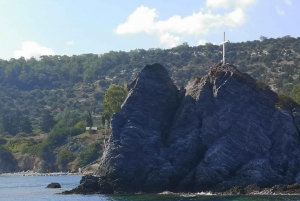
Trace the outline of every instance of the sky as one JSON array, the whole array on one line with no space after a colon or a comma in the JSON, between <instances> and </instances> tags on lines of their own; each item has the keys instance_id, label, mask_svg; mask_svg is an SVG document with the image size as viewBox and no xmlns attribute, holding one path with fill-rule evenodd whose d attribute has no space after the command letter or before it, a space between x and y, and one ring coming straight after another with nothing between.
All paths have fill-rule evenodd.
<instances>
[{"instance_id":1,"label":"sky","mask_svg":"<svg viewBox=\"0 0 300 201\"><path fill-rule=\"evenodd\" d=\"M243 42L257 40L262 36L270 38L276 38L285 36L300 37L300 0L162 0L50 0L0 0L0 59L6 60L23 57L27 59L44 55L77 55L90 53L101 54L111 51L128 51L138 49L146 49L155 48L168 49L182 44L186 42L191 46L202 45L206 43L220 44L223 39L223 32L226 31L226 39L232 42Z\"/></svg>"}]
</instances>

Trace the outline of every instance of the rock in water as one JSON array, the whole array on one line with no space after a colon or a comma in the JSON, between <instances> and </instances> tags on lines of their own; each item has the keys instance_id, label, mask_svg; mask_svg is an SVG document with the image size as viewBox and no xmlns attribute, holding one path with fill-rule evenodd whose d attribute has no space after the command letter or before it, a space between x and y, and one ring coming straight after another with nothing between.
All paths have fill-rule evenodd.
<instances>
[{"instance_id":1,"label":"rock in water","mask_svg":"<svg viewBox=\"0 0 300 201\"><path fill-rule=\"evenodd\" d=\"M56 182L53 182L49 184L49 186L48 184L46 188L61 188L61 185L60 184Z\"/></svg>"},{"instance_id":2,"label":"rock in water","mask_svg":"<svg viewBox=\"0 0 300 201\"><path fill-rule=\"evenodd\" d=\"M279 184L287 185L300 181L300 151L299 147L300 121L300 109L297 104L287 98L280 97L267 87L257 84L255 80L248 75L240 72L232 65L218 65L210 68L208 75L202 78L193 78L184 89L177 90L164 67L158 64L145 66L133 82L128 87L130 91L120 113L114 115L111 124L112 131L108 146L104 152L95 180L98 186L93 188L99 193L111 193L160 192L164 191L183 192L191 192L207 190L222 191L237 186L241 189L249 185L254 185L260 187L269 187ZM80 185L81 190L87 188Z\"/></svg>"},{"instance_id":3,"label":"rock in water","mask_svg":"<svg viewBox=\"0 0 300 201\"><path fill-rule=\"evenodd\" d=\"M0 173L6 173L15 172L19 171L19 169L17 161L14 157L9 151L2 147L0 147Z\"/></svg>"}]
</instances>

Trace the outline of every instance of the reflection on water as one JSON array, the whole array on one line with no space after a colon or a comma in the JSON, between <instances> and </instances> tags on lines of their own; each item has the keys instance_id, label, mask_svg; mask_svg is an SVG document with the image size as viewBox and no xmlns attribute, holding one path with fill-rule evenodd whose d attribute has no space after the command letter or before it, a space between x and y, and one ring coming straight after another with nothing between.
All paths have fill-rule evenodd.
<instances>
[{"instance_id":1,"label":"reflection on water","mask_svg":"<svg viewBox=\"0 0 300 201\"><path fill-rule=\"evenodd\" d=\"M80 176L50 176L38 177L4 176L0 176L0 200L8 200L19 201L23 200L36 201L44 200L71 201L79 201L83 200L96 201L144 201L193 201L250 201L254 200L263 201L293 201L300 200L300 196L230 196L222 197L214 195L210 193L184 194L178 194L166 192L159 194L150 194L128 195L64 195L58 194L65 190L69 190L77 186L81 178ZM61 183L62 189L49 189L45 187L52 182L56 182Z\"/></svg>"}]
</instances>

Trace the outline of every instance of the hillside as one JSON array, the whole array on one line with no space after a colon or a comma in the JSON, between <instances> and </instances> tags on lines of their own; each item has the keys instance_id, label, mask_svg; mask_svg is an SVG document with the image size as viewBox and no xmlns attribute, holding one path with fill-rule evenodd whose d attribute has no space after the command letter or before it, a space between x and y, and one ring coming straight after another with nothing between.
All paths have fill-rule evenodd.
<instances>
[{"instance_id":1,"label":"hillside","mask_svg":"<svg viewBox=\"0 0 300 201\"><path fill-rule=\"evenodd\" d=\"M67 107L72 110L81 111L89 110L98 115L102 110L101 102L105 91L111 83L123 85L146 64L159 63L166 67L176 86L184 86L191 77L206 75L207 67L218 63L222 57L222 47L211 43L192 47L185 43L171 49L152 49L146 50L138 49L127 52L110 52L102 55L90 54L67 56L42 56L38 59L32 58L28 60L22 59L0 60L0 102L1 106L0 111L1 117L9 115L17 110L25 116L29 116L35 131L38 132L43 110L60 111ZM296 38L287 36L277 39L261 37L262 40L249 41L240 43L226 43L226 61L237 66L240 71L249 74L253 77L268 84L274 91L289 94L294 84L300 83L300 37Z\"/></svg>"}]
</instances>

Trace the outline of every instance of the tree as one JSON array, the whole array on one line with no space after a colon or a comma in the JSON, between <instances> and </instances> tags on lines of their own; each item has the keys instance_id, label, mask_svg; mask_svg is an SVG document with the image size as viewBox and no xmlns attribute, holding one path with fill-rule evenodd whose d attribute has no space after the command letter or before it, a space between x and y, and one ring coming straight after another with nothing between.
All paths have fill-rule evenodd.
<instances>
[{"instance_id":1,"label":"tree","mask_svg":"<svg viewBox=\"0 0 300 201\"><path fill-rule=\"evenodd\" d=\"M86 116L86 126L88 127L92 127L93 125L93 119L90 111L89 110Z\"/></svg>"},{"instance_id":2,"label":"tree","mask_svg":"<svg viewBox=\"0 0 300 201\"><path fill-rule=\"evenodd\" d=\"M68 163L74 161L74 160L76 157L74 153L67 149L63 149L62 152L61 150L57 156L56 163L59 169L64 171L67 170L68 170Z\"/></svg>"},{"instance_id":3,"label":"tree","mask_svg":"<svg viewBox=\"0 0 300 201\"><path fill-rule=\"evenodd\" d=\"M28 133L32 133L33 132L32 130L32 126L31 121L30 121L28 116L25 116L22 121L21 125L21 129L23 133L24 132L28 134Z\"/></svg>"},{"instance_id":4,"label":"tree","mask_svg":"<svg viewBox=\"0 0 300 201\"><path fill-rule=\"evenodd\" d=\"M50 131L56 123L56 121L55 121L53 116L51 115L51 111L49 110L44 110L42 115L42 119L41 124L40 126L42 131L45 132L50 132Z\"/></svg>"},{"instance_id":5,"label":"tree","mask_svg":"<svg viewBox=\"0 0 300 201\"><path fill-rule=\"evenodd\" d=\"M31 123L28 116L26 116L24 117L20 110L12 110L9 115L3 115L2 118L2 122L1 120L3 130L6 132L10 133L11 135L15 135L20 132L31 133L32 133L32 128Z\"/></svg>"},{"instance_id":6,"label":"tree","mask_svg":"<svg viewBox=\"0 0 300 201\"><path fill-rule=\"evenodd\" d=\"M261 41L263 41L267 39L269 39L265 36L261 35L260 38Z\"/></svg>"},{"instance_id":7,"label":"tree","mask_svg":"<svg viewBox=\"0 0 300 201\"><path fill-rule=\"evenodd\" d=\"M104 110L103 114L107 120L110 120L113 114L120 111L122 105L127 96L127 92L123 87L118 85L112 84L107 90L105 94L103 104Z\"/></svg>"}]
</instances>

